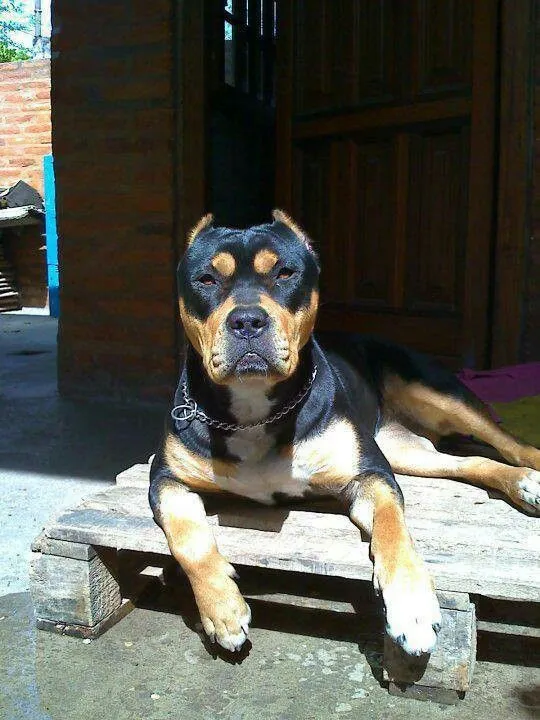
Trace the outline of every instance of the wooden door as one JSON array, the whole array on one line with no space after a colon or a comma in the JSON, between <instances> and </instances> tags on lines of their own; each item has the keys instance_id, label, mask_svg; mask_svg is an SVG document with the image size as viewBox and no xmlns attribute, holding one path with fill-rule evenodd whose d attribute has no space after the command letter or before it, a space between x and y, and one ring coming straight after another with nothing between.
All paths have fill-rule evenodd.
<instances>
[{"instance_id":1,"label":"wooden door","mask_svg":"<svg viewBox=\"0 0 540 720\"><path fill-rule=\"evenodd\" d=\"M437 355L451 365L484 365L488 356L490 255L492 247L497 1L493 0L289 0L278 4L277 169L276 198L309 231L319 249L323 264L320 327L375 333Z\"/></svg>"}]
</instances>

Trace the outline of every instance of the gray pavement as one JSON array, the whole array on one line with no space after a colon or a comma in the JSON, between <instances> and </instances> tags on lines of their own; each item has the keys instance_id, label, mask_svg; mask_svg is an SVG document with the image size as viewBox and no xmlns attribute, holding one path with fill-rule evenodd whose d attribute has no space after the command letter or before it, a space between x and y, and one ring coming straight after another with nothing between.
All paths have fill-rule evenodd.
<instances>
[{"instance_id":1,"label":"gray pavement","mask_svg":"<svg viewBox=\"0 0 540 720\"><path fill-rule=\"evenodd\" d=\"M457 708L392 698L379 683L381 635L343 619L336 623L301 613L273 613L256 608L250 647L237 663L209 652L196 633L196 618L190 599L170 594L145 603L99 639L89 642L34 631L31 604L28 593L28 546L51 514L112 481L119 470L146 459L154 449L161 430L164 408L128 407L101 403L75 402L59 398L56 389L56 322L48 317L3 314L0 323L0 720L157 719L294 720L336 718L435 718L471 720L540 717L540 673L530 644L517 649L515 664L505 664L493 644L482 643L473 689Z\"/></svg>"}]
</instances>

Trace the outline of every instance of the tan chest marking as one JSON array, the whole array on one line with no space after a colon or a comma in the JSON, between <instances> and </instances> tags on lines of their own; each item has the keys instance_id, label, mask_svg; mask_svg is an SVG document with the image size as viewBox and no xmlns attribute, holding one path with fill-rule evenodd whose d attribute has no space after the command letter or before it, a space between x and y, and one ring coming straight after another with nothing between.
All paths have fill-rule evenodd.
<instances>
[{"instance_id":1,"label":"tan chest marking","mask_svg":"<svg viewBox=\"0 0 540 720\"><path fill-rule=\"evenodd\" d=\"M202 492L220 492L221 488L215 484L215 474L235 474L235 468L234 464L215 459L205 459L189 451L178 438L170 433L165 442L164 455L166 464L173 474L190 488Z\"/></svg>"},{"instance_id":2,"label":"tan chest marking","mask_svg":"<svg viewBox=\"0 0 540 720\"><path fill-rule=\"evenodd\" d=\"M175 436L169 435L165 445L165 459L171 471L189 487L200 492L213 492L228 491L264 503L272 503L274 494L279 493L294 497L302 497L308 489L320 494L335 494L357 475L359 466L360 444L354 428L346 419L334 420L321 434L276 452L270 436L261 428L236 432L227 442L230 450L241 456L238 464L215 459L209 460L199 457L187 450Z\"/></svg>"},{"instance_id":3,"label":"tan chest marking","mask_svg":"<svg viewBox=\"0 0 540 720\"><path fill-rule=\"evenodd\" d=\"M308 490L321 494L336 494L358 473L360 445L353 427L347 420L334 420L323 433L276 452L269 435L261 428L237 433L228 440L229 449L243 459L238 465L234 476L216 477L216 482L225 489L264 503L273 503L273 494L278 493L293 497L303 497Z\"/></svg>"},{"instance_id":4,"label":"tan chest marking","mask_svg":"<svg viewBox=\"0 0 540 720\"><path fill-rule=\"evenodd\" d=\"M352 424L347 419L339 419L331 422L325 431L319 436L305 440L297 444L292 451L293 455L293 464L297 472L310 474L310 487L318 492L331 494L338 491L358 474L361 447L358 436Z\"/></svg>"}]
</instances>

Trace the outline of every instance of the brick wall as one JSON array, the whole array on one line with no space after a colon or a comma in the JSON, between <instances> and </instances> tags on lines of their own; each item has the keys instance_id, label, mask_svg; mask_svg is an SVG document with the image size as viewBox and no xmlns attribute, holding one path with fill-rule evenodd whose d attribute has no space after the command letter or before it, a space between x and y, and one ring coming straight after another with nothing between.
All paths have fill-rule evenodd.
<instances>
[{"instance_id":1,"label":"brick wall","mask_svg":"<svg viewBox=\"0 0 540 720\"><path fill-rule=\"evenodd\" d=\"M11 63L0 63L0 186L10 186L20 179L27 182L43 194L43 180L42 157L51 152L50 81L50 60L37 60Z\"/></svg>"},{"instance_id":2,"label":"brick wall","mask_svg":"<svg viewBox=\"0 0 540 720\"><path fill-rule=\"evenodd\" d=\"M98 6L89 0L55 0L52 51L53 149L55 160L60 266L59 380L61 392L71 395L116 395L138 400L169 396L176 378L175 290L173 220L173 142L174 138L172 72L172 3L167 0L111 0Z\"/></svg>"},{"instance_id":3,"label":"brick wall","mask_svg":"<svg viewBox=\"0 0 540 720\"><path fill-rule=\"evenodd\" d=\"M533 100L534 105L533 148L533 184L531 196L531 235L526 263L526 288L524 298L524 308L522 346L522 359L527 360L540 360L540 0L536 0L534 79L535 86Z\"/></svg>"},{"instance_id":4,"label":"brick wall","mask_svg":"<svg viewBox=\"0 0 540 720\"><path fill-rule=\"evenodd\" d=\"M21 179L36 188L43 196L43 156L51 152L50 60L36 60L10 63L0 63L0 187L9 186ZM14 264L23 305L27 307L45 307L47 299L46 259L41 226L31 226L4 233L3 238L6 254Z\"/></svg>"}]
</instances>

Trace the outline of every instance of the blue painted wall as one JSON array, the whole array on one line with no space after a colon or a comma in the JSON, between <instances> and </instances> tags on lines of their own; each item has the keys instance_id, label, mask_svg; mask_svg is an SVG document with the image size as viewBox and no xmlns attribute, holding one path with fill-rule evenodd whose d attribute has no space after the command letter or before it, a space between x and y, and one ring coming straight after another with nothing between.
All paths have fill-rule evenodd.
<instances>
[{"instance_id":1,"label":"blue painted wall","mask_svg":"<svg viewBox=\"0 0 540 720\"><path fill-rule=\"evenodd\" d=\"M48 155L43 158L44 168L44 188L45 220L46 248L50 315L59 318L60 305L59 307L59 279L58 256L58 242L56 218L54 162L52 155Z\"/></svg>"}]
</instances>

